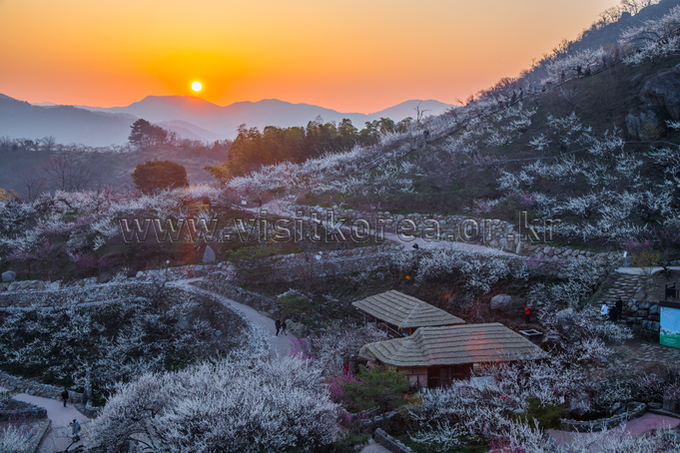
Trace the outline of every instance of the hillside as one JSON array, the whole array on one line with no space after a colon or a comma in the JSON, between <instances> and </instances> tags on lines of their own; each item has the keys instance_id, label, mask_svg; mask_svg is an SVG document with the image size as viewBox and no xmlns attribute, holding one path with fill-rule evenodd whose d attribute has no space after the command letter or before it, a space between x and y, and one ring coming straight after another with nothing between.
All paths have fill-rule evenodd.
<instances>
[{"instance_id":1,"label":"hillside","mask_svg":"<svg viewBox=\"0 0 680 453\"><path fill-rule=\"evenodd\" d=\"M295 195L299 201L314 204L338 204L363 211L377 208L394 212L418 212L430 214L465 214L516 222L519 211L527 211L529 217L560 218L560 242L597 247L620 247L627 241L647 237L677 222L680 205L678 201L678 147L680 136L673 121L680 120L675 102L679 93L680 75L673 69L680 61L677 56L665 56L639 65L611 64L588 75L571 76L561 84L517 90L501 95L492 92L460 109L414 126L408 133L389 136L378 147L357 149L349 153L310 161L298 166L287 165L269 168L245 178L235 178L229 186L238 190L247 187Z\"/></svg>"},{"instance_id":2,"label":"hillside","mask_svg":"<svg viewBox=\"0 0 680 453\"><path fill-rule=\"evenodd\" d=\"M52 136L60 143L80 143L92 146L106 146L116 143L123 143L129 133L130 126L136 118L126 114L113 114L101 112L93 112L70 106L34 106L28 103L14 99L4 95L0 95L0 137L36 139Z\"/></svg>"}]
</instances>

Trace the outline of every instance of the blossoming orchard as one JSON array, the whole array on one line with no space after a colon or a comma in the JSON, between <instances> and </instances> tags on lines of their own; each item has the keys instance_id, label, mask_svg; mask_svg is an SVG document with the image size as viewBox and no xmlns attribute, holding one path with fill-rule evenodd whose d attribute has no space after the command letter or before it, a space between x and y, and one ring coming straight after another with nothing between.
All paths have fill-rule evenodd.
<instances>
[{"instance_id":1,"label":"blossoming orchard","mask_svg":"<svg viewBox=\"0 0 680 453\"><path fill-rule=\"evenodd\" d=\"M363 451L680 452L680 169L680 7L664 1L623 0L573 42L566 41L518 77L504 79L440 115L427 115L418 107L409 120L376 119L360 131L347 119L338 124L311 119L306 128L239 128L238 138L209 144L189 141L148 121L136 120L164 140L131 139L129 145L98 149L55 143L53 139L0 139L2 151L60 154L63 184L59 185L55 165L21 186L0 188L0 452L346 452ZM96 185L83 164L115 155L129 163L150 156L128 185ZM193 173L171 158L188 155L202 163L215 181L192 185ZM157 174L162 166L178 177Z\"/></svg>"}]
</instances>

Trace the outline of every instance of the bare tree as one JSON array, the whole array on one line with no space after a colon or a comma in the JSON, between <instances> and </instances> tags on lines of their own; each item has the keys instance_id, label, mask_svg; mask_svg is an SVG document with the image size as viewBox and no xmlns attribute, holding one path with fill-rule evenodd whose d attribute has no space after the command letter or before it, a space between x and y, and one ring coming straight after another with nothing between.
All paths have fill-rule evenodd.
<instances>
[{"instance_id":1,"label":"bare tree","mask_svg":"<svg viewBox=\"0 0 680 453\"><path fill-rule=\"evenodd\" d=\"M38 141L40 143L41 149L42 151L47 152L51 152L55 149L56 145L56 140L54 136L48 136L43 138Z\"/></svg>"},{"instance_id":2,"label":"bare tree","mask_svg":"<svg viewBox=\"0 0 680 453\"><path fill-rule=\"evenodd\" d=\"M24 193L27 201L32 202L40 195L45 191L46 182L44 177L43 177L32 172L30 173L22 173L20 176L21 183L24 189Z\"/></svg>"},{"instance_id":3,"label":"bare tree","mask_svg":"<svg viewBox=\"0 0 680 453\"><path fill-rule=\"evenodd\" d=\"M72 153L68 154L58 154L51 158L43 171L48 181L52 182L57 189L70 192L83 190L93 181L93 175L83 161L81 156Z\"/></svg>"}]
</instances>

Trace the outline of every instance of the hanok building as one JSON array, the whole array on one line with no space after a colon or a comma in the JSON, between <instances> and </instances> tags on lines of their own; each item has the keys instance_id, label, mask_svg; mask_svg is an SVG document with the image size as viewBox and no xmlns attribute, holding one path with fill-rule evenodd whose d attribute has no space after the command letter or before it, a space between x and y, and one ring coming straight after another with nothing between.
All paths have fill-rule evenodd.
<instances>
[{"instance_id":1,"label":"hanok building","mask_svg":"<svg viewBox=\"0 0 680 453\"><path fill-rule=\"evenodd\" d=\"M407 374L412 386L432 388L451 384L452 380L469 378L473 368L483 364L545 358L546 353L521 335L499 323L471 324L436 327L420 327L412 336L367 344L361 348L359 356L368 361L369 366L384 364L395 367L401 372Z\"/></svg>"},{"instance_id":2,"label":"hanok building","mask_svg":"<svg viewBox=\"0 0 680 453\"><path fill-rule=\"evenodd\" d=\"M375 295L359 301L354 302L351 304L365 314L365 321L383 322L395 335L404 334L411 335L419 328L424 327L443 326L465 324L464 320L425 302L392 289L391 291Z\"/></svg>"}]
</instances>

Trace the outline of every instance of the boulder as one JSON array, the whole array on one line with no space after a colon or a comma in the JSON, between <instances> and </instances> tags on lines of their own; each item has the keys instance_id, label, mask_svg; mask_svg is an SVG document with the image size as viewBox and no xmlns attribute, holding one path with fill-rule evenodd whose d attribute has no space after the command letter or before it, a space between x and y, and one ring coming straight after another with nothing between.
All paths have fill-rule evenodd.
<instances>
[{"instance_id":1,"label":"boulder","mask_svg":"<svg viewBox=\"0 0 680 453\"><path fill-rule=\"evenodd\" d=\"M284 321L286 322L287 331L291 334L299 338L304 338L307 334L307 329L303 323L293 321L293 320L288 319Z\"/></svg>"},{"instance_id":2,"label":"boulder","mask_svg":"<svg viewBox=\"0 0 680 453\"><path fill-rule=\"evenodd\" d=\"M5 282L12 282L16 279L17 275L15 271L10 270L5 272L1 273L2 277L2 281Z\"/></svg>"},{"instance_id":3,"label":"boulder","mask_svg":"<svg viewBox=\"0 0 680 453\"><path fill-rule=\"evenodd\" d=\"M643 140L655 140L667 133L667 129L665 123L661 117L662 115L652 108L647 106L637 110L631 110L625 118L626 123L626 127L628 134L631 138Z\"/></svg>"},{"instance_id":4,"label":"boulder","mask_svg":"<svg viewBox=\"0 0 680 453\"><path fill-rule=\"evenodd\" d=\"M202 261L204 264L213 263L216 261L216 255L213 249L208 245L205 249L203 256Z\"/></svg>"},{"instance_id":5,"label":"boulder","mask_svg":"<svg viewBox=\"0 0 680 453\"><path fill-rule=\"evenodd\" d=\"M512 297L506 294L499 294L491 298L490 304L490 308L494 310L505 311L511 308L512 301Z\"/></svg>"},{"instance_id":6,"label":"boulder","mask_svg":"<svg viewBox=\"0 0 680 453\"><path fill-rule=\"evenodd\" d=\"M104 271L97 275L97 283L101 284L110 282L114 278L114 274L112 272L108 271Z\"/></svg>"},{"instance_id":7,"label":"boulder","mask_svg":"<svg viewBox=\"0 0 680 453\"><path fill-rule=\"evenodd\" d=\"M676 121L680 120L680 65L677 66L671 70L662 72L651 78L644 84L639 97L649 106L658 111L665 113L672 119Z\"/></svg>"}]
</instances>

